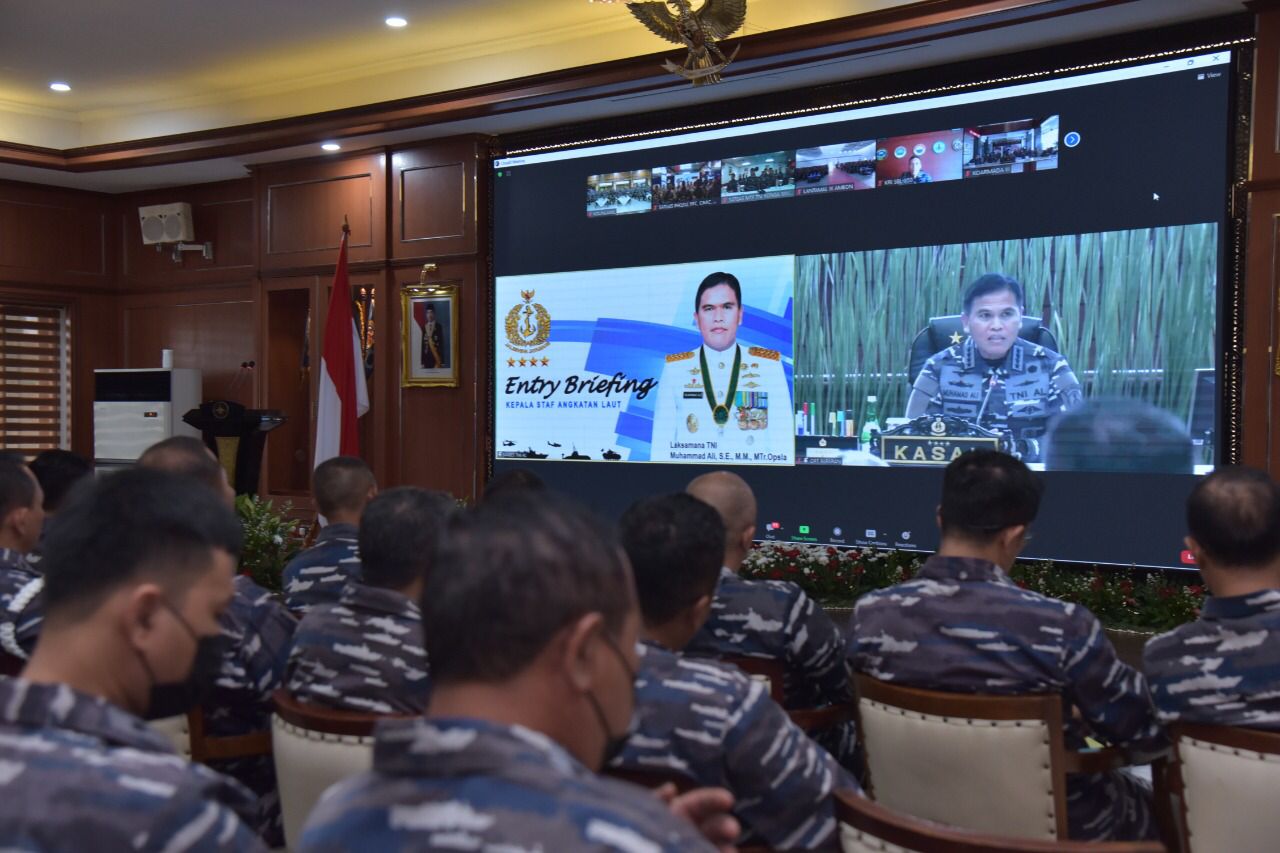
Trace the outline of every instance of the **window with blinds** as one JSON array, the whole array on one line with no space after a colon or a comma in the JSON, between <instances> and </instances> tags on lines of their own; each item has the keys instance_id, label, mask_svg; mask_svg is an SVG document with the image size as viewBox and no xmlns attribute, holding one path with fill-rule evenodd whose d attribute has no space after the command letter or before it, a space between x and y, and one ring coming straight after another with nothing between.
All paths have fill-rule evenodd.
<instances>
[{"instance_id":1,"label":"window with blinds","mask_svg":"<svg viewBox=\"0 0 1280 853\"><path fill-rule=\"evenodd\" d=\"M54 306L0 304L0 447L31 455L48 448L68 448L70 443L70 388L71 342L68 317L65 308Z\"/></svg>"}]
</instances>

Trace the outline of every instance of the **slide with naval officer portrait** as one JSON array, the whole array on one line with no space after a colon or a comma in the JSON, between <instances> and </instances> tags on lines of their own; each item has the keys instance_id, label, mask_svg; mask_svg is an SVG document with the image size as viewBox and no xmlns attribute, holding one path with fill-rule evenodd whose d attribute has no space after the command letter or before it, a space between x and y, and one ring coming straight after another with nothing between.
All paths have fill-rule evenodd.
<instances>
[{"instance_id":1,"label":"slide with naval officer portrait","mask_svg":"<svg viewBox=\"0 0 1280 853\"><path fill-rule=\"evenodd\" d=\"M495 455L500 459L790 465L794 460L794 408L792 404L792 296L795 256L787 255L654 266L498 277L496 281Z\"/></svg>"}]
</instances>

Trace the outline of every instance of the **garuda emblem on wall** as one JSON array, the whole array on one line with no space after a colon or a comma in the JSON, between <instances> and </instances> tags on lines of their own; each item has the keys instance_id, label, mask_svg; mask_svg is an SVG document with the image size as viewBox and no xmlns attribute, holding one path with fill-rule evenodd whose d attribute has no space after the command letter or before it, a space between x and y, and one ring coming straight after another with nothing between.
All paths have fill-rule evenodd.
<instances>
[{"instance_id":1,"label":"garuda emblem on wall","mask_svg":"<svg viewBox=\"0 0 1280 853\"><path fill-rule=\"evenodd\" d=\"M707 0L694 12L690 0L666 0L666 2L628 2L627 6L634 16L656 35L687 48L688 53L682 66L667 60L662 67L690 81L695 85L704 85L721 81L720 72L737 56L737 46L727 58L717 44L742 27L746 17L746 0Z\"/></svg>"}]
</instances>

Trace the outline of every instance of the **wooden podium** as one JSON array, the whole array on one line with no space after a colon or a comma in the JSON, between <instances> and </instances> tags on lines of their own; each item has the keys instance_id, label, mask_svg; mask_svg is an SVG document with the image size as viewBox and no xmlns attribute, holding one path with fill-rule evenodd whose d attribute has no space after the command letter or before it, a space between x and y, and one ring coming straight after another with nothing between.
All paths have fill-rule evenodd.
<instances>
[{"instance_id":1,"label":"wooden podium","mask_svg":"<svg viewBox=\"0 0 1280 853\"><path fill-rule=\"evenodd\" d=\"M204 442L215 454L226 471L230 483L237 494L256 494L258 487L263 453L267 433L284 423L287 418L276 410L252 410L235 401L218 400L206 402L184 414L183 421L201 431Z\"/></svg>"}]
</instances>

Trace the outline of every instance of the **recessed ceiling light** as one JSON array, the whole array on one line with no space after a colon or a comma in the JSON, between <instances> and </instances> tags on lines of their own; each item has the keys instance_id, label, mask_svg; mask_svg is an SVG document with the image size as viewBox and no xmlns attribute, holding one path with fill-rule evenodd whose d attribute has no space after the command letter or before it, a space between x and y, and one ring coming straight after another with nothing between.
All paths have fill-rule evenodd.
<instances>
[{"instance_id":1,"label":"recessed ceiling light","mask_svg":"<svg viewBox=\"0 0 1280 853\"><path fill-rule=\"evenodd\" d=\"M341 150L340 144L333 142L328 142L321 145L323 150L331 152Z\"/></svg>"},{"instance_id":2,"label":"recessed ceiling light","mask_svg":"<svg viewBox=\"0 0 1280 853\"><path fill-rule=\"evenodd\" d=\"M404 17L398 16L390 16L385 19L385 24L390 27L395 28L401 28L407 26L407 21Z\"/></svg>"},{"instance_id":3,"label":"recessed ceiling light","mask_svg":"<svg viewBox=\"0 0 1280 853\"><path fill-rule=\"evenodd\" d=\"M68 83L57 81L49 83L49 89L58 92L67 92L71 90L71 87Z\"/></svg>"}]
</instances>

